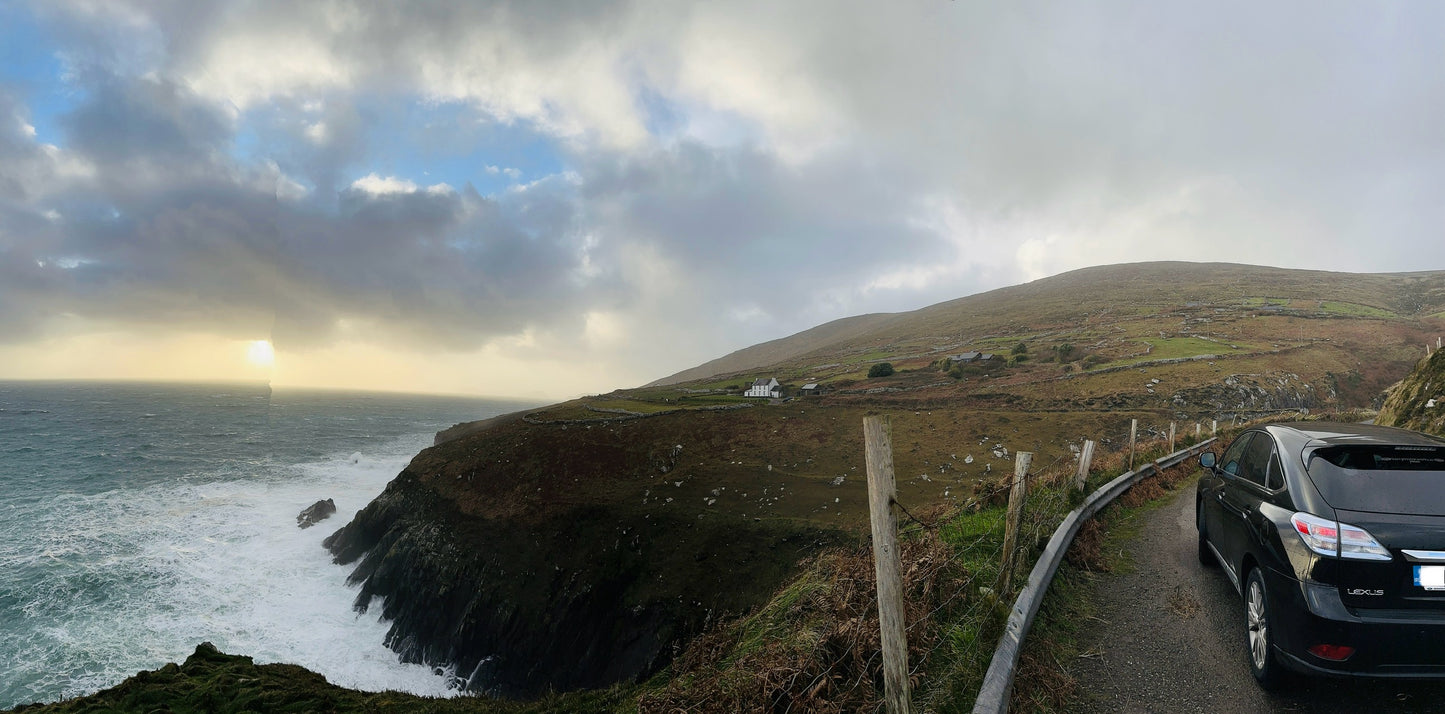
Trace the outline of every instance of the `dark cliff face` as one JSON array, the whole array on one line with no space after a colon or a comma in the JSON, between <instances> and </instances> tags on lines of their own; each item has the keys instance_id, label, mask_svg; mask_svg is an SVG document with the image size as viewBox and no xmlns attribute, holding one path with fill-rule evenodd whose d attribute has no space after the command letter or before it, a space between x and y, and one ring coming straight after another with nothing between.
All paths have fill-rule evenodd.
<instances>
[{"instance_id":1,"label":"dark cliff face","mask_svg":"<svg viewBox=\"0 0 1445 714\"><path fill-rule=\"evenodd\" d=\"M603 497L545 498L559 479L574 481L580 464L554 464L562 473L515 475L486 464L489 446L516 436L505 429L425 450L357 518L324 541L338 563L357 563L350 580L361 585L356 608L380 607L391 624L386 643L407 661L452 667L468 688L511 697L531 697L546 691L600 687L649 675L667 663L684 641L719 616L744 612L770 595L810 551L852 537L787 519L758 520L720 511L660 507L657 497L649 509ZM639 444L637 464L617 479L661 481L652 444Z\"/></svg>"}]
</instances>

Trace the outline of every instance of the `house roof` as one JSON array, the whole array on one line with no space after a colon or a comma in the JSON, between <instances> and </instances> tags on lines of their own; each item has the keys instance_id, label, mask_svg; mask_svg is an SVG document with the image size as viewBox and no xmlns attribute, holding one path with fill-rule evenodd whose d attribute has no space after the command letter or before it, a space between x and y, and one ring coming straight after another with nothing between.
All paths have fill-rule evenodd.
<instances>
[{"instance_id":1,"label":"house roof","mask_svg":"<svg viewBox=\"0 0 1445 714\"><path fill-rule=\"evenodd\" d=\"M808 383L804 385L803 384L802 389L805 390L810 390L817 389L819 385L815 383Z\"/></svg>"}]
</instances>

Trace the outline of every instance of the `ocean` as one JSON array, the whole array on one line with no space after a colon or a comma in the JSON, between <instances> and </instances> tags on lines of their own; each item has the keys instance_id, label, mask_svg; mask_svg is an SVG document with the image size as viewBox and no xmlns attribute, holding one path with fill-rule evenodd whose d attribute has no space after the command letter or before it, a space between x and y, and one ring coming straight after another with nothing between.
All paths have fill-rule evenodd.
<instances>
[{"instance_id":1,"label":"ocean","mask_svg":"<svg viewBox=\"0 0 1445 714\"><path fill-rule=\"evenodd\" d=\"M430 396L279 390L256 384L203 385L76 382L0 382L0 709L85 695L116 684L136 672L183 660L202 641L261 662L291 662L317 671L336 684L370 691L393 689L428 695L449 695L449 673L400 662L382 643L388 624L351 609L357 591L344 582L351 568L334 565L320 542L368 504L440 428L525 408L520 402ZM296 527L297 512L325 497L334 499L338 513L308 530Z\"/></svg>"}]
</instances>

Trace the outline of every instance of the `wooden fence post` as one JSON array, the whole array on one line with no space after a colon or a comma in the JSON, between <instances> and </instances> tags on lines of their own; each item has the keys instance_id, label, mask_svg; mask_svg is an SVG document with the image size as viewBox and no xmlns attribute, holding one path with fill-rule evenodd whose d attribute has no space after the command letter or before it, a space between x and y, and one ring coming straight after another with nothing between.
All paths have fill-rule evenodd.
<instances>
[{"instance_id":1,"label":"wooden fence post","mask_svg":"<svg viewBox=\"0 0 1445 714\"><path fill-rule=\"evenodd\" d=\"M1084 490L1087 477L1091 467L1091 463L1096 444L1096 442L1089 440L1085 440L1080 452L1077 475L1076 476L1076 490L1080 491Z\"/></svg>"},{"instance_id":2,"label":"wooden fence post","mask_svg":"<svg viewBox=\"0 0 1445 714\"><path fill-rule=\"evenodd\" d=\"M1001 597L1007 596L1011 591L1011 578L1018 546L1018 533L1021 522L1027 487L1026 483L1027 473L1033 453L1015 451L1015 470L1008 502L1006 528L1003 549L1003 559L998 592Z\"/></svg>"},{"instance_id":3,"label":"wooden fence post","mask_svg":"<svg viewBox=\"0 0 1445 714\"><path fill-rule=\"evenodd\" d=\"M1176 423L1171 421L1169 429L1169 453L1171 454L1175 452L1176 434Z\"/></svg>"},{"instance_id":4,"label":"wooden fence post","mask_svg":"<svg viewBox=\"0 0 1445 714\"><path fill-rule=\"evenodd\" d=\"M1130 440L1130 453L1129 468L1132 472L1134 468L1137 432L1137 419L1131 419Z\"/></svg>"},{"instance_id":5,"label":"wooden fence post","mask_svg":"<svg viewBox=\"0 0 1445 714\"><path fill-rule=\"evenodd\" d=\"M886 704L889 714L909 714L910 700L902 584L897 533L897 518L892 509L896 494L896 486L891 447L891 422L887 417L865 416L863 420L870 515L877 581Z\"/></svg>"}]
</instances>

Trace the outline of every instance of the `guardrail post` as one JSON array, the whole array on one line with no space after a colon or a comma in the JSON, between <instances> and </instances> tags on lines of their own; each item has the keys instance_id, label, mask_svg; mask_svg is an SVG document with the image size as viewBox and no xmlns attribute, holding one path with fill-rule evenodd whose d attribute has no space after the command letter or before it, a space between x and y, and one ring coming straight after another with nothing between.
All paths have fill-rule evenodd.
<instances>
[{"instance_id":1,"label":"guardrail post","mask_svg":"<svg viewBox=\"0 0 1445 714\"><path fill-rule=\"evenodd\" d=\"M1081 449L1076 477L1076 490L1082 491L1085 488L1087 477L1091 467L1091 463L1096 445L1096 442L1089 440L1085 440Z\"/></svg>"},{"instance_id":2,"label":"guardrail post","mask_svg":"<svg viewBox=\"0 0 1445 714\"><path fill-rule=\"evenodd\" d=\"M1006 527L1003 548L1003 560L1000 575L998 592L1001 596L1010 593L1012 572L1014 568L1018 546L1018 534L1022 517L1027 488L1026 483L1027 473L1033 454L1021 451L1015 453L1015 470L1008 501Z\"/></svg>"},{"instance_id":3,"label":"guardrail post","mask_svg":"<svg viewBox=\"0 0 1445 714\"><path fill-rule=\"evenodd\" d=\"M1212 420L1211 431L1211 437L1217 436L1218 423L1217 419Z\"/></svg>"},{"instance_id":4,"label":"guardrail post","mask_svg":"<svg viewBox=\"0 0 1445 714\"><path fill-rule=\"evenodd\" d=\"M896 494L896 486L891 447L891 423L887 417L865 416L863 420L870 516L877 583L886 703L889 714L909 714L910 700L901 571L897 535L897 518L892 509Z\"/></svg>"},{"instance_id":5,"label":"guardrail post","mask_svg":"<svg viewBox=\"0 0 1445 714\"><path fill-rule=\"evenodd\" d=\"M1170 422L1169 433L1169 453L1173 454L1175 450L1176 434L1176 426L1175 422Z\"/></svg>"}]
</instances>

